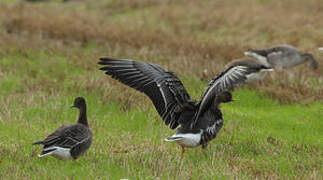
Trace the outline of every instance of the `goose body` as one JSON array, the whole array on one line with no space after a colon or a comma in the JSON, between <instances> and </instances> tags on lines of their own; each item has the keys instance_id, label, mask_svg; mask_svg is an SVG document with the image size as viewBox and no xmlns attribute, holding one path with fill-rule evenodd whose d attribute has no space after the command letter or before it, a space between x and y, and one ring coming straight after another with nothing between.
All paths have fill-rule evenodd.
<instances>
[{"instance_id":1,"label":"goose body","mask_svg":"<svg viewBox=\"0 0 323 180\"><path fill-rule=\"evenodd\" d=\"M314 70L318 69L318 64L317 62L311 54L307 53L300 53L297 48L294 47L289 45L280 45L269 48L249 50L245 52L245 55L250 56L252 56L256 58L266 66L280 69L284 69L293 67L304 63L309 61L310 63L310 67Z\"/></svg>"},{"instance_id":2,"label":"goose body","mask_svg":"<svg viewBox=\"0 0 323 180\"><path fill-rule=\"evenodd\" d=\"M165 139L166 142L176 142L183 147L190 147L190 148L199 146L200 144L203 132L201 129L200 133L177 133L170 137L166 138Z\"/></svg>"},{"instance_id":3,"label":"goose body","mask_svg":"<svg viewBox=\"0 0 323 180\"><path fill-rule=\"evenodd\" d=\"M92 143L92 133L89 127L87 122L86 111L86 107L85 100L79 96L75 101L73 107L76 107L80 109L80 114L78 122L74 124L70 125L64 125L56 130L42 141L35 142L33 145L43 145L43 151L37 156L42 157L50 155L60 159L71 159L75 160L89 149Z\"/></svg>"},{"instance_id":4,"label":"goose body","mask_svg":"<svg viewBox=\"0 0 323 180\"><path fill-rule=\"evenodd\" d=\"M159 114L166 125L171 129L177 129L177 132L172 136L165 139L168 142L176 142L182 147L183 153L185 147L196 147L201 145L203 149L207 146L208 142L215 138L223 125L222 113L220 109L220 103L232 102L232 94L226 90L232 89L234 85L242 83L247 79L248 74L259 71L264 67L260 62L257 66L247 66L240 62L228 67L221 73L213 79L212 79L202 95L200 102L192 99L181 82L174 73L167 70L155 64L147 63L131 60L108 58L101 58L98 64L102 65L101 70L111 77L145 94L150 98Z\"/></svg>"}]
</instances>

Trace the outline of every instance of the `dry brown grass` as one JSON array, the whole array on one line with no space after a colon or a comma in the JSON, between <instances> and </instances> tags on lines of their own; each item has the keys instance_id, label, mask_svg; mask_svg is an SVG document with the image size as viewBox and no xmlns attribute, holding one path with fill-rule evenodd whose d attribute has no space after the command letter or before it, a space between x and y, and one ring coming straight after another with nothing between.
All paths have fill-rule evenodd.
<instances>
[{"instance_id":1,"label":"dry brown grass","mask_svg":"<svg viewBox=\"0 0 323 180\"><path fill-rule=\"evenodd\" d=\"M225 64L233 59L243 56L243 51L249 48L264 47L284 43L295 45L302 50L312 52L317 58L320 64L323 63L316 49L323 44L323 20L323 5L320 0L300 1L296 5L287 0L277 2L249 0L241 2L231 1L209 1L197 2L192 0L186 1L178 1L124 0L116 2L107 0L94 3L89 2L68 4L51 3L47 4L32 4L22 3L0 6L1 22L0 44L3 51L13 46L22 49L44 49L54 53L63 53L72 59L77 65L89 70L96 70L95 59L106 54L116 57L147 60L165 66L179 74L187 74L199 77L204 69L209 70L207 75L209 79L222 70ZM285 103L294 102L310 102L323 99L323 77L314 77L307 67L301 67L294 70L288 71L290 75L279 76L273 75L267 79L266 87L253 86L264 93ZM85 47L92 42L98 43L98 47L92 49L93 54L83 52ZM323 72L321 64L319 74Z\"/></svg>"},{"instance_id":2,"label":"dry brown grass","mask_svg":"<svg viewBox=\"0 0 323 180\"><path fill-rule=\"evenodd\" d=\"M129 176L141 179L171 179L179 177L183 179L205 179L218 176L223 178L242 179L322 179L320 133L320 104L312 104L308 106L280 106L266 98L262 98L257 95L269 96L283 103L295 103L304 104L323 100L323 83L322 75L318 79L309 71L308 64L283 72L276 72L269 75L263 87L255 84L245 86L258 92L242 91L236 94L243 100L227 105L223 105L225 124L218 137L209 146L205 156L197 149L189 149L183 160L180 159L179 148L176 144L163 143L163 138L173 133L166 128L147 97L115 81L99 72L97 62L99 57L108 56L141 60L160 64L178 74L194 98L198 98L203 89L201 82L195 79L209 79L222 70L225 64L233 59L243 57L243 51L249 48L262 47L285 43L294 45L305 51L312 52L320 63L320 75L322 71L322 56L315 48L323 45L323 5L320 0L284 0L280 1L248 0L244 1L228 0L201 1L191 0L98 0L76 3L17 3L0 5L0 76L1 80L0 113L0 178L17 177L41 177L48 178L57 177L74 178L83 177L102 178L124 169ZM35 157L39 149L30 146L30 142L50 133L61 124L68 124L74 121L77 115L75 111L67 108L75 96L83 96L87 98L90 124L95 138L90 152L77 164L67 162L40 160ZM209 71L204 78L202 74L204 68ZM74 172L86 173L75 177ZM58 168L50 169L53 164Z\"/></svg>"}]
</instances>

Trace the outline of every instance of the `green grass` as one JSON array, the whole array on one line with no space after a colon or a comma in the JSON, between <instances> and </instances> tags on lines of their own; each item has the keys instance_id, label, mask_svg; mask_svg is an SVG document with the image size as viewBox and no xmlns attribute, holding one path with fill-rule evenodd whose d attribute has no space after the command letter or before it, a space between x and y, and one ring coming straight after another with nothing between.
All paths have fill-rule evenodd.
<instances>
[{"instance_id":1,"label":"green grass","mask_svg":"<svg viewBox=\"0 0 323 180\"><path fill-rule=\"evenodd\" d=\"M100 71L97 62L99 57L104 56L135 59L157 63L175 72L182 81L192 97L198 100L207 83L201 79L210 79L222 70L225 64L234 58L241 58L246 49L270 46L285 43L299 47L303 51L312 53L322 65L322 53L315 51L323 42L322 4L321 0L304 1L300 0L290 3L289 0L281 1L248 0L239 2L234 0L220 1L211 1L179 0L175 1L153 0L127 0L117 1L107 0L85 1L77 3L60 3L60 0L54 0L50 3L17 3L19 0L0 0L0 179L213 179L323 179L322 158L323 121L323 82L322 75L314 78L306 65L267 77L265 86L246 85L233 91L235 102L222 105L224 125L217 138L210 142L206 152L201 152L200 148L188 149L181 160L180 148L177 144L167 143L162 140L175 133L166 127L147 97L109 78ZM36 141L41 140L62 125L75 123L79 111L69 108L77 96L85 97L88 107L88 118L94 137L94 141L89 151L76 162L59 160L52 157L38 158L41 147L30 145ZM207 70L206 77L200 72ZM320 64L319 72L323 72Z\"/></svg>"},{"instance_id":2,"label":"green grass","mask_svg":"<svg viewBox=\"0 0 323 180\"><path fill-rule=\"evenodd\" d=\"M60 179L64 178L85 179L118 179L122 178L137 179L153 179L157 178L166 179L204 179L217 178L221 179L234 178L245 179L254 177L265 178L309 178L318 179L322 178L322 141L323 124L322 120L323 112L321 103L313 103L305 106L296 104L282 105L258 92L242 88L234 92L234 97L237 101L222 106L225 124L217 138L211 142L205 154L198 148L188 150L183 159L180 158L180 150L178 145L163 142L164 138L174 133L165 126L149 100L142 95L108 79L98 68L95 64L97 60L93 59L93 68L87 68L77 59L48 51L19 50L13 49L2 54L0 60L0 179L22 178L33 179ZM77 110L69 108L76 96L84 96L88 104L89 121L94 137L94 141L90 151L76 162L58 160L52 157L38 158L36 154L42 151L40 147L32 146L31 143L42 139L61 125L75 123L78 114ZM206 84L195 78L191 78L187 75L181 78L192 96L198 98L202 92ZM88 55L87 49L84 49L84 56Z\"/></svg>"},{"instance_id":3,"label":"green grass","mask_svg":"<svg viewBox=\"0 0 323 180\"><path fill-rule=\"evenodd\" d=\"M0 0L0 3L10 3L17 2L17 0Z\"/></svg>"}]
</instances>

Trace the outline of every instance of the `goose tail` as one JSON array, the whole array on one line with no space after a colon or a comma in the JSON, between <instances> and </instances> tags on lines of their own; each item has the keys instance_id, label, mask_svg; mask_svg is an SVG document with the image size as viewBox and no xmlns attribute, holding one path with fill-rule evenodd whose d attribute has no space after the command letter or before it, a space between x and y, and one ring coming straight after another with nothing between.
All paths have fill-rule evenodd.
<instances>
[{"instance_id":1,"label":"goose tail","mask_svg":"<svg viewBox=\"0 0 323 180\"><path fill-rule=\"evenodd\" d=\"M181 140L185 139L183 138L185 137L175 136L177 137L171 136L173 137L168 137L164 139L164 141L169 142L175 142Z\"/></svg>"},{"instance_id":2,"label":"goose tail","mask_svg":"<svg viewBox=\"0 0 323 180\"><path fill-rule=\"evenodd\" d=\"M58 149L54 148L46 148L48 149L44 149L38 156L39 157L43 157L51 154L56 150Z\"/></svg>"}]
</instances>

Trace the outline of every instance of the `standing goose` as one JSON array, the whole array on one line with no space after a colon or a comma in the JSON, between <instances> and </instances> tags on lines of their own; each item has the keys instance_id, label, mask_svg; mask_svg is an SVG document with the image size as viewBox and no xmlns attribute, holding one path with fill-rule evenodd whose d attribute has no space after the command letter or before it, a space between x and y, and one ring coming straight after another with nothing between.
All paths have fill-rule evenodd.
<instances>
[{"instance_id":1,"label":"standing goose","mask_svg":"<svg viewBox=\"0 0 323 180\"><path fill-rule=\"evenodd\" d=\"M205 148L210 140L214 139L223 125L222 113L220 109L220 104L232 101L232 94L226 90L232 89L235 84L241 83L246 79L248 74L262 70L260 66L247 66L238 63L233 66L228 67L225 71L221 73L211 81L205 90L199 102L191 98L181 82L174 73L167 70L158 65L131 60L127 60L108 58L101 58L98 64L103 65L100 69L113 78L139 91L144 93L150 98L159 114L166 125L173 129L177 128L177 132L172 136L165 139L165 141L172 142L177 142L182 148L182 156L185 151L185 147L196 147L200 145Z\"/></svg>"},{"instance_id":2,"label":"standing goose","mask_svg":"<svg viewBox=\"0 0 323 180\"><path fill-rule=\"evenodd\" d=\"M80 111L79 118L76 124L68 125L64 125L59 128L54 132L48 136L45 140L33 143L34 146L39 144L43 145L43 151L37 156L41 157L51 155L57 158L62 159L71 159L75 160L89 149L91 145L92 141L92 133L89 127L87 119L86 110L86 103L84 97L77 97L74 101L73 107L77 107Z\"/></svg>"},{"instance_id":3,"label":"standing goose","mask_svg":"<svg viewBox=\"0 0 323 180\"><path fill-rule=\"evenodd\" d=\"M269 67L279 68L280 69L284 69L299 65L304 63L308 61L310 62L310 66L317 74L318 64L318 63L311 54L307 53L300 53L297 48L294 47L289 45L279 45L274 47L261 49L249 50L245 52L245 55L255 57L265 65Z\"/></svg>"},{"instance_id":4,"label":"standing goose","mask_svg":"<svg viewBox=\"0 0 323 180\"><path fill-rule=\"evenodd\" d=\"M252 68L258 68L261 70L248 74L246 77L246 82L251 82L258 81L262 84L263 84L263 80L268 72L274 70L270 67L268 67L264 65L257 61L250 59L245 58L243 59L238 59L231 61L228 65L227 63L226 68L232 67L238 65L243 65Z\"/></svg>"}]
</instances>

